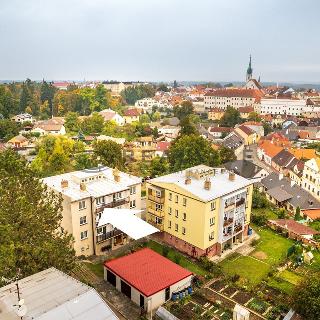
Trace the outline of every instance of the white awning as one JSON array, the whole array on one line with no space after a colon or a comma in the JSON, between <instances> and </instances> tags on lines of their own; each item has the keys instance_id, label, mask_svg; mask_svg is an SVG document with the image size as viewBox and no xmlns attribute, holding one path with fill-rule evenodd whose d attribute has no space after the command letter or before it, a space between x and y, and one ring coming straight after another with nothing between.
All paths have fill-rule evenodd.
<instances>
[{"instance_id":1,"label":"white awning","mask_svg":"<svg viewBox=\"0 0 320 320\"><path fill-rule=\"evenodd\" d=\"M125 233L130 237L136 240L157 232L160 231L159 230L135 215L136 214L141 212L141 210L123 209L105 208L99 220L98 227L100 227L109 224Z\"/></svg>"}]
</instances>

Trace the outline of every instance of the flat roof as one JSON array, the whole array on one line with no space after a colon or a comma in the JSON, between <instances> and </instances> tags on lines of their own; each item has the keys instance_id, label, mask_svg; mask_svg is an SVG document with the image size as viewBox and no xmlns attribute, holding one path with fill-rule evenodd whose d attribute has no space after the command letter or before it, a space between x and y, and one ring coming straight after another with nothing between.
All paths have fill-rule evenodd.
<instances>
[{"instance_id":1,"label":"flat roof","mask_svg":"<svg viewBox=\"0 0 320 320\"><path fill-rule=\"evenodd\" d=\"M161 183L166 183L170 184L175 185L189 192L203 201L207 202L246 187L254 183L252 181L240 176L235 173L235 178L232 182L229 178L229 173L226 169L222 168L214 168L204 165L199 165L185 170L163 176L147 181L151 184L159 185L159 187ZM188 171L197 172L201 174L203 172L205 176L199 179L191 177L191 184L185 184L186 176ZM204 182L207 176L211 182L211 187L209 191L204 188ZM209 172L214 170L216 172L213 174L205 175L205 172Z\"/></svg>"},{"instance_id":2,"label":"flat roof","mask_svg":"<svg viewBox=\"0 0 320 320\"><path fill-rule=\"evenodd\" d=\"M136 240L145 237L154 233L158 232L160 230L149 224L135 215L141 212L142 210L125 209L115 208L105 208L98 223L98 227L100 227L109 224L125 233L130 237Z\"/></svg>"},{"instance_id":3,"label":"flat roof","mask_svg":"<svg viewBox=\"0 0 320 320\"><path fill-rule=\"evenodd\" d=\"M24 304L27 308L27 312L23 319L26 320L50 320L54 319L61 320L82 320L86 319L105 320L114 320L118 319L111 309L94 289L86 285L58 270L54 268L50 268L20 280L18 281L21 299L24 299ZM16 320L20 319L15 312L14 307L18 301L15 282L0 288L0 316L1 320Z\"/></svg>"},{"instance_id":4,"label":"flat roof","mask_svg":"<svg viewBox=\"0 0 320 320\"><path fill-rule=\"evenodd\" d=\"M147 247L129 255L105 262L105 267L117 275L144 295L148 297L182 280L192 275L192 273L152 250Z\"/></svg>"}]
</instances>

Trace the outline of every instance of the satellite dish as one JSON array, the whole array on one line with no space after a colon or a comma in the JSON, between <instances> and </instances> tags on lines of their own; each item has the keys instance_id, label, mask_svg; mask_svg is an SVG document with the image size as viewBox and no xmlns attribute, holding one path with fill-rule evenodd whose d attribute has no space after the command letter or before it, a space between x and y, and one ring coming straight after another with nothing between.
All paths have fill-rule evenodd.
<instances>
[{"instance_id":1,"label":"satellite dish","mask_svg":"<svg viewBox=\"0 0 320 320\"><path fill-rule=\"evenodd\" d=\"M25 316L28 310L27 309L26 305L22 305L20 306L16 306L15 305L14 310L17 315L17 316L21 317Z\"/></svg>"}]
</instances>

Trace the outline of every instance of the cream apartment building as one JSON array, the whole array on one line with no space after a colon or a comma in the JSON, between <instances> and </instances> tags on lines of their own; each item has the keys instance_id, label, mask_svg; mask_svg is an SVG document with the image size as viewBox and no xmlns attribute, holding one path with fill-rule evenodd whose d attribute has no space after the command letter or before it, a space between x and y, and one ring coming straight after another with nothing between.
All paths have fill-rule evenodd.
<instances>
[{"instance_id":1,"label":"cream apartment building","mask_svg":"<svg viewBox=\"0 0 320 320\"><path fill-rule=\"evenodd\" d=\"M263 115L271 114L272 115L286 115L299 116L308 110L309 110L309 108L306 103L306 100L302 99L293 99L273 98L263 98L260 102L259 109L259 113Z\"/></svg>"},{"instance_id":2,"label":"cream apartment building","mask_svg":"<svg viewBox=\"0 0 320 320\"><path fill-rule=\"evenodd\" d=\"M164 241L191 256L199 258L204 255L210 256L219 255L228 248L233 248L234 244L242 242L247 236L251 213L253 182L226 170L221 168L212 168L204 165L200 165L178 172L149 180L147 186L147 222L153 225L162 231L161 236Z\"/></svg>"},{"instance_id":3,"label":"cream apartment building","mask_svg":"<svg viewBox=\"0 0 320 320\"><path fill-rule=\"evenodd\" d=\"M320 160L318 157L317 159L313 158L305 162L303 172L302 178L302 182L301 186L307 191L312 194L315 198L320 199Z\"/></svg>"},{"instance_id":4,"label":"cream apartment building","mask_svg":"<svg viewBox=\"0 0 320 320\"><path fill-rule=\"evenodd\" d=\"M119 230L115 229L112 225L106 225L97 229L98 222L104 208L130 208L141 209L141 179L137 177L121 172L119 170L106 167L100 167L100 168L77 171L45 178L42 180L50 189L62 195L63 199L62 222L61 228L74 236L74 247L77 256L83 255L86 256L103 254L102 253L124 243L128 240L128 236Z\"/></svg>"}]
</instances>

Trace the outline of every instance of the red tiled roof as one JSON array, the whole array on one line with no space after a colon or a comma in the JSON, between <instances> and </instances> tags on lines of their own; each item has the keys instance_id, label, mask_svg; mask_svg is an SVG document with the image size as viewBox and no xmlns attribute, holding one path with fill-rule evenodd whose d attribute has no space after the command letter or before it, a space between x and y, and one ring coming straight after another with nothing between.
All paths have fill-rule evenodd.
<instances>
[{"instance_id":1,"label":"red tiled roof","mask_svg":"<svg viewBox=\"0 0 320 320\"><path fill-rule=\"evenodd\" d=\"M169 148L171 144L170 142L165 141L161 141L157 143L156 149L159 151L167 151Z\"/></svg>"},{"instance_id":2,"label":"red tiled roof","mask_svg":"<svg viewBox=\"0 0 320 320\"><path fill-rule=\"evenodd\" d=\"M209 131L212 132L231 132L232 130L232 128L226 127L210 127Z\"/></svg>"},{"instance_id":3,"label":"red tiled roof","mask_svg":"<svg viewBox=\"0 0 320 320\"><path fill-rule=\"evenodd\" d=\"M128 109L124 111L124 116L128 116L135 117L140 115L140 112L136 109Z\"/></svg>"},{"instance_id":4,"label":"red tiled roof","mask_svg":"<svg viewBox=\"0 0 320 320\"><path fill-rule=\"evenodd\" d=\"M294 234L303 235L310 235L319 234L319 232L309 227L295 221L296 220L290 219L280 219L276 220L270 220L273 224L277 225L286 229L289 231L296 233Z\"/></svg>"},{"instance_id":5,"label":"red tiled roof","mask_svg":"<svg viewBox=\"0 0 320 320\"><path fill-rule=\"evenodd\" d=\"M254 108L250 106L245 106L247 107L239 107L238 110L240 113L249 113L254 111Z\"/></svg>"},{"instance_id":6,"label":"red tiled roof","mask_svg":"<svg viewBox=\"0 0 320 320\"><path fill-rule=\"evenodd\" d=\"M254 131L250 128L244 125L242 125L237 128L239 129L245 133L245 134L250 135L254 133Z\"/></svg>"},{"instance_id":7,"label":"red tiled roof","mask_svg":"<svg viewBox=\"0 0 320 320\"><path fill-rule=\"evenodd\" d=\"M209 96L226 97L239 97L250 98L254 98L256 99L261 97L262 96L262 92L260 90L252 89L221 89L205 94L205 96Z\"/></svg>"},{"instance_id":8,"label":"red tiled roof","mask_svg":"<svg viewBox=\"0 0 320 320\"><path fill-rule=\"evenodd\" d=\"M308 209L304 210L301 210L302 214L307 216L308 217L313 220L320 219L320 209Z\"/></svg>"},{"instance_id":9,"label":"red tiled roof","mask_svg":"<svg viewBox=\"0 0 320 320\"><path fill-rule=\"evenodd\" d=\"M148 248L145 248L123 257L118 258L105 263L104 265L110 270L146 296L148 297L192 275L192 273L152 250Z\"/></svg>"}]
</instances>

